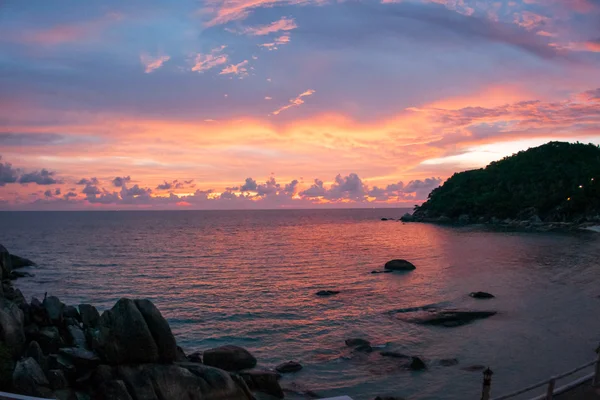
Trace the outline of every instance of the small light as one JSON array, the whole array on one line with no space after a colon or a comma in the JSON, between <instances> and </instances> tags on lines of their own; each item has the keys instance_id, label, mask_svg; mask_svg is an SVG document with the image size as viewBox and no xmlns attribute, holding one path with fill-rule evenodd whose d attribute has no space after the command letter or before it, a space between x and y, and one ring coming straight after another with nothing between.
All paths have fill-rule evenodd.
<instances>
[{"instance_id":1,"label":"small light","mask_svg":"<svg viewBox=\"0 0 600 400\"><path fill-rule=\"evenodd\" d=\"M591 178L591 181L594 181L594 178Z\"/></svg>"},{"instance_id":2,"label":"small light","mask_svg":"<svg viewBox=\"0 0 600 400\"><path fill-rule=\"evenodd\" d=\"M567 197L567 201L570 201L571 200L570 196L568 199Z\"/></svg>"},{"instance_id":3,"label":"small light","mask_svg":"<svg viewBox=\"0 0 600 400\"><path fill-rule=\"evenodd\" d=\"M583 185L579 185L579 188L583 188Z\"/></svg>"}]
</instances>

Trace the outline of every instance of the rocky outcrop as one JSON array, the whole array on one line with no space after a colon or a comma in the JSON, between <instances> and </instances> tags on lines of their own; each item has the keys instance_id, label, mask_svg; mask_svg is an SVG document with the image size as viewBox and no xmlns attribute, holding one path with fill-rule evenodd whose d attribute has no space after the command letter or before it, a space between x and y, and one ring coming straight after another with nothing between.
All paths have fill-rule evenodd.
<instances>
[{"instance_id":1,"label":"rocky outcrop","mask_svg":"<svg viewBox=\"0 0 600 400\"><path fill-rule=\"evenodd\" d=\"M278 381L279 381L280 375L274 372L257 370L253 370L249 371L244 371L239 373L239 375L244 381L250 390L268 394L269 395L279 398L284 398L284 393Z\"/></svg>"},{"instance_id":2,"label":"rocky outcrop","mask_svg":"<svg viewBox=\"0 0 600 400\"><path fill-rule=\"evenodd\" d=\"M24 324L24 316L22 310L14 303L4 298L0 298L0 339L15 356L20 354L23 351L25 343Z\"/></svg>"},{"instance_id":3,"label":"rocky outcrop","mask_svg":"<svg viewBox=\"0 0 600 400\"><path fill-rule=\"evenodd\" d=\"M203 355L204 359L204 364L210 366L222 369L228 371L236 371L253 368L256 366L257 361L255 357L245 349L237 346L227 345L205 351Z\"/></svg>"},{"instance_id":4,"label":"rocky outcrop","mask_svg":"<svg viewBox=\"0 0 600 400\"><path fill-rule=\"evenodd\" d=\"M32 266L37 266L37 264L29 259L12 254L10 256L11 266L13 270L25 267Z\"/></svg>"},{"instance_id":5,"label":"rocky outcrop","mask_svg":"<svg viewBox=\"0 0 600 400\"><path fill-rule=\"evenodd\" d=\"M316 293L317 296L322 296L326 297L327 296L331 296L336 295L340 293L340 291L330 290L321 290Z\"/></svg>"},{"instance_id":6,"label":"rocky outcrop","mask_svg":"<svg viewBox=\"0 0 600 400\"><path fill-rule=\"evenodd\" d=\"M477 292L472 292L468 295L471 297L478 299L490 299L495 297L495 296L491 294L486 292L479 291Z\"/></svg>"},{"instance_id":7,"label":"rocky outcrop","mask_svg":"<svg viewBox=\"0 0 600 400\"><path fill-rule=\"evenodd\" d=\"M293 361L289 361L283 363L276 366L276 371L280 373L291 373L300 371L303 368L301 364L297 362Z\"/></svg>"},{"instance_id":8,"label":"rocky outcrop","mask_svg":"<svg viewBox=\"0 0 600 400\"><path fill-rule=\"evenodd\" d=\"M416 268L413 264L408 261L401 259L395 259L386 263L384 267L386 270L399 271L410 271L416 269Z\"/></svg>"},{"instance_id":9,"label":"rocky outcrop","mask_svg":"<svg viewBox=\"0 0 600 400\"><path fill-rule=\"evenodd\" d=\"M496 314L496 311L482 311L460 310L445 310L427 309L429 310L422 311L399 313L398 318L405 321L422 325L430 325L448 327L456 327L470 323L476 320L488 318Z\"/></svg>"},{"instance_id":10,"label":"rocky outcrop","mask_svg":"<svg viewBox=\"0 0 600 400\"><path fill-rule=\"evenodd\" d=\"M157 309L148 301L135 301L124 298L118 301L112 308L103 313L96 329L92 334L93 349L102 355L107 362L112 365L137 363L173 362L176 357L176 347L175 340L167 323Z\"/></svg>"}]
</instances>

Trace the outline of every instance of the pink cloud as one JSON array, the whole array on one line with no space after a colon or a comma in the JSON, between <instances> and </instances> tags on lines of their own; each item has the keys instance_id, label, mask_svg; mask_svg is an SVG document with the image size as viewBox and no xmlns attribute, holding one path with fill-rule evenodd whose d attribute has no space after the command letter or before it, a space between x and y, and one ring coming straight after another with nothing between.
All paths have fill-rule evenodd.
<instances>
[{"instance_id":1,"label":"pink cloud","mask_svg":"<svg viewBox=\"0 0 600 400\"><path fill-rule=\"evenodd\" d=\"M304 104L304 100L301 98L308 96L310 96L315 93L315 90L310 89L302 93L295 98L289 100L289 104L281 107L273 112L274 115L277 115L283 111L284 111L292 107L299 106L303 104Z\"/></svg>"},{"instance_id":2,"label":"pink cloud","mask_svg":"<svg viewBox=\"0 0 600 400\"><path fill-rule=\"evenodd\" d=\"M249 27L242 29L241 33L253 36L262 36L281 31L288 31L298 28L294 20L294 19L283 17L279 20L271 23L271 24L254 27Z\"/></svg>"},{"instance_id":3,"label":"pink cloud","mask_svg":"<svg viewBox=\"0 0 600 400\"><path fill-rule=\"evenodd\" d=\"M169 55L165 55L154 57L146 53L142 53L140 56L140 60L142 64L145 68L145 73L150 73L159 68L166 62L171 59Z\"/></svg>"},{"instance_id":4,"label":"pink cloud","mask_svg":"<svg viewBox=\"0 0 600 400\"><path fill-rule=\"evenodd\" d=\"M191 70L195 72L203 72L211 69L220 65L225 64L228 60L228 56L222 52L226 46L220 46L220 47L212 49L210 53L206 54L199 53L195 56L194 63Z\"/></svg>"},{"instance_id":5,"label":"pink cloud","mask_svg":"<svg viewBox=\"0 0 600 400\"><path fill-rule=\"evenodd\" d=\"M248 74L247 70L248 60L245 60L237 64L232 64L223 69L220 73L220 75L234 74L235 75L245 76Z\"/></svg>"}]
</instances>

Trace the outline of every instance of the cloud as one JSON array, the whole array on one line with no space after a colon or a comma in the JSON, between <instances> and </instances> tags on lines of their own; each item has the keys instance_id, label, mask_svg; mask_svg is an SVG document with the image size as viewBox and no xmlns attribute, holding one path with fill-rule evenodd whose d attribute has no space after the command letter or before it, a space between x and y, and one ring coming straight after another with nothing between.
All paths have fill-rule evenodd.
<instances>
[{"instance_id":1,"label":"cloud","mask_svg":"<svg viewBox=\"0 0 600 400\"><path fill-rule=\"evenodd\" d=\"M159 68L163 66L163 64L170 60L170 56L166 55L162 55L154 57L146 53L142 53L140 56L140 61L145 68L145 73L150 73Z\"/></svg>"},{"instance_id":2,"label":"cloud","mask_svg":"<svg viewBox=\"0 0 600 400\"><path fill-rule=\"evenodd\" d=\"M44 196L48 198L54 197L53 196L53 192L51 190L47 190L44 192Z\"/></svg>"},{"instance_id":3,"label":"cloud","mask_svg":"<svg viewBox=\"0 0 600 400\"><path fill-rule=\"evenodd\" d=\"M173 184L166 181L165 180L163 184L159 184L156 188L158 190L169 190L173 188Z\"/></svg>"},{"instance_id":4,"label":"cloud","mask_svg":"<svg viewBox=\"0 0 600 400\"><path fill-rule=\"evenodd\" d=\"M304 99L303 101L302 97L310 96L315 93L315 90L310 89L302 93L295 98L289 100L289 104L281 107L273 112L274 115L277 115L283 111L284 111L292 107L299 106L303 104L304 104Z\"/></svg>"},{"instance_id":5,"label":"cloud","mask_svg":"<svg viewBox=\"0 0 600 400\"><path fill-rule=\"evenodd\" d=\"M223 52L226 46L221 46L211 50L210 53L206 54L198 53L195 57L194 64L191 69L191 70L195 72L203 72L211 69L220 65L225 64L228 60L228 56L225 54Z\"/></svg>"},{"instance_id":6,"label":"cloud","mask_svg":"<svg viewBox=\"0 0 600 400\"><path fill-rule=\"evenodd\" d=\"M24 174L20 176L18 182L22 184L33 183L40 185L49 185L53 184L62 183L62 181L54 178L56 172L52 172L45 169Z\"/></svg>"},{"instance_id":7,"label":"cloud","mask_svg":"<svg viewBox=\"0 0 600 400\"><path fill-rule=\"evenodd\" d=\"M315 179L313 184L307 189L299 193L302 197L303 196L311 198L320 197L324 197L327 192L327 189L325 189L323 180Z\"/></svg>"},{"instance_id":8,"label":"cloud","mask_svg":"<svg viewBox=\"0 0 600 400\"><path fill-rule=\"evenodd\" d=\"M113 186L117 187L121 187L125 185L127 183L131 181L131 177L129 176L125 176L127 177L115 177L112 181Z\"/></svg>"},{"instance_id":9,"label":"cloud","mask_svg":"<svg viewBox=\"0 0 600 400\"><path fill-rule=\"evenodd\" d=\"M257 183L254 179L250 178L246 178L244 185L241 186L240 190L243 192L252 191L256 191L257 189Z\"/></svg>"},{"instance_id":10,"label":"cloud","mask_svg":"<svg viewBox=\"0 0 600 400\"><path fill-rule=\"evenodd\" d=\"M68 200L72 198L76 198L78 196L77 193L73 192L74 191L70 191L64 195L63 198L64 200Z\"/></svg>"},{"instance_id":11,"label":"cloud","mask_svg":"<svg viewBox=\"0 0 600 400\"><path fill-rule=\"evenodd\" d=\"M280 20L271 23L267 25L263 25L254 27L247 27L241 30L241 33L248 35L255 36L262 36L281 31L289 31L297 28L298 27L293 18L282 17Z\"/></svg>"},{"instance_id":12,"label":"cloud","mask_svg":"<svg viewBox=\"0 0 600 400\"><path fill-rule=\"evenodd\" d=\"M54 192L54 194L58 196L59 195L61 194L61 190L60 188L56 188Z\"/></svg>"},{"instance_id":13,"label":"cloud","mask_svg":"<svg viewBox=\"0 0 600 400\"><path fill-rule=\"evenodd\" d=\"M88 197L98 195L102 193L102 192L96 185L90 184L86 184L86 185L82 191L81 193L86 195Z\"/></svg>"},{"instance_id":14,"label":"cloud","mask_svg":"<svg viewBox=\"0 0 600 400\"><path fill-rule=\"evenodd\" d=\"M248 74L246 66L247 66L249 60L245 60L237 64L232 64L225 68L220 72L220 75L231 74L239 75L241 76L245 76Z\"/></svg>"},{"instance_id":15,"label":"cloud","mask_svg":"<svg viewBox=\"0 0 600 400\"><path fill-rule=\"evenodd\" d=\"M267 49L270 51L276 50L279 48L276 46L286 44L290 42L290 36L288 35L284 35L277 38L272 42L265 43L261 44L259 44L259 47L262 47Z\"/></svg>"},{"instance_id":16,"label":"cloud","mask_svg":"<svg viewBox=\"0 0 600 400\"><path fill-rule=\"evenodd\" d=\"M522 11L524 12L514 14L514 23L524 28L529 31L537 29L543 27L551 21L551 18L529 11Z\"/></svg>"},{"instance_id":17,"label":"cloud","mask_svg":"<svg viewBox=\"0 0 600 400\"><path fill-rule=\"evenodd\" d=\"M4 186L8 183L14 183L18 180L19 170L12 167L12 164L8 163L1 163L2 158L0 155L0 187Z\"/></svg>"},{"instance_id":18,"label":"cloud","mask_svg":"<svg viewBox=\"0 0 600 400\"><path fill-rule=\"evenodd\" d=\"M76 182L76 185L98 185L99 183L98 179L95 177L93 177L89 179L85 178L83 178Z\"/></svg>"}]
</instances>

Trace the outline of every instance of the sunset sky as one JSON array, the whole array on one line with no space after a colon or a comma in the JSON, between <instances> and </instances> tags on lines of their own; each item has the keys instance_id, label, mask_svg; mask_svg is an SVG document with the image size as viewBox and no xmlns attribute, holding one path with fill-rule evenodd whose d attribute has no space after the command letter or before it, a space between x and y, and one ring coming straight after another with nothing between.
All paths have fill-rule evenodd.
<instances>
[{"instance_id":1,"label":"sunset sky","mask_svg":"<svg viewBox=\"0 0 600 400\"><path fill-rule=\"evenodd\" d=\"M428 193L455 172L478 167L514 152L552 140L600 143L600 0L362 0L101 0L4 0L0 8L0 209L194 209L412 206L426 199Z\"/></svg>"}]
</instances>

